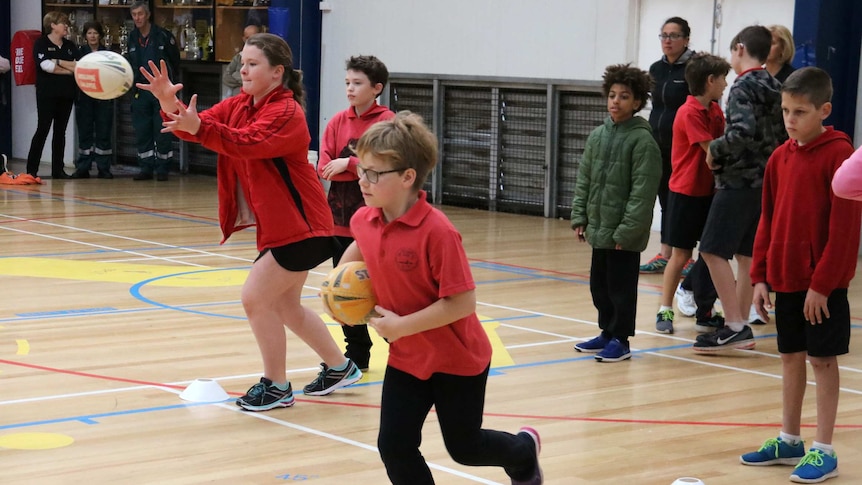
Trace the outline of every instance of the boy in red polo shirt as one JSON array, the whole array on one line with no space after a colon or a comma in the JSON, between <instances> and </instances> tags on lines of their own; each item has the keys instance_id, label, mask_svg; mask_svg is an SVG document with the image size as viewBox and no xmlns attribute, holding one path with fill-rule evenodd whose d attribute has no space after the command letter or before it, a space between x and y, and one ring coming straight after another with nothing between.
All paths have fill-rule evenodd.
<instances>
[{"instance_id":1,"label":"boy in red polo shirt","mask_svg":"<svg viewBox=\"0 0 862 485\"><path fill-rule=\"evenodd\" d=\"M341 245L333 254L333 266L338 266L343 252L351 243L350 220L358 208L364 205L356 171L358 160L354 152L357 141L366 130L375 123L396 116L388 107L379 105L376 101L388 81L389 73L384 63L374 55L351 56L346 62L345 89L350 106L332 117L327 125L321 142L320 159L318 166L318 174L330 183L327 199L334 218L335 237ZM366 325L342 326L346 344L345 356L352 360L364 372L368 369L372 344Z\"/></svg>"},{"instance_id":2,"label":"boy in red polo shirt","mask_svg":"<svg viewBox=\"0 0 862 485\"><path fill-rule=\"evenodd\" d=\"M848 353L851 328L848 287L854 275L858 256L862 205L836 196L831 190L834 173L854 151L848 135L821 124L831 113L832 83L828 73L815 67L806 67L791 73L781 88L783 118L790 139L778 148L769 159L763 182L762 211L757 230L750 273L754 288L753 302L764 321L771 306L769 287L775 291L775 314L778 350L782 359L783 411L781 431L778 437L767 440L759 450L741 455L740 460L745 465L796 465L789 480L801 483L818 483L838 475L837 459L832 442L838 407L840 380L837 356ZM806 452L801 435L801 417L807 382L806 358L812 367L816 388L816 434L811 449Z\"/></svg>"},{"instance_id":3,"label":"boy in red polo shirt","mask_svg":"<svg viewBox=\"0 0 862 485\"><path fill-rule=\"evenodd\" d=\"M672 173L669 184L667 236L672 253L664 272L661 304L656 319L656 332L670 334L674 333L672 301L684 267L692 256L693 249L700 239L713 197L715 183L713 173L706 164L706 155L710 142L724 134L725 118L716 100L720 99L727 85L726 78L731 65L722 58L706 53L693 55L686 66L685 77L691 93L678 111L673 126L672 161ZM712 302L698 305L696 329L707 331L723 325L723 318L712 314ZM710 278L703 262L695 263L701 266L691 277L701 280ZM711 286L711 281L699 282L698 287Z\"/></svg>"},{"instance_id":4,"label":"boy in red polo shirt","mask_svg":"<svg viewBox=\"0 0 862 485\"><path fill-rule=\"evenodd\" d=\"M421 188L437 161L437 140L419 116L406 111L398 113L395 118L375 124L360 139L356 148L361 162L356 167L365 204L350 220L354 242L346 249L341 262L364 260L372 280L380 317L370 319L369 325L391 344L383 385L378 449L393 485L434 484L431 473L419 449L422 427L430 409L434 405L447 450L455 461L467 465L502 466L514 485L538 485L544 482L538 460L540 441L536 430L524 426L517 435L481 428L487 378L491 359L491 344L476 315L475 286L460 235L445 215L429 204Z\"/></svg>"}]
</instances>

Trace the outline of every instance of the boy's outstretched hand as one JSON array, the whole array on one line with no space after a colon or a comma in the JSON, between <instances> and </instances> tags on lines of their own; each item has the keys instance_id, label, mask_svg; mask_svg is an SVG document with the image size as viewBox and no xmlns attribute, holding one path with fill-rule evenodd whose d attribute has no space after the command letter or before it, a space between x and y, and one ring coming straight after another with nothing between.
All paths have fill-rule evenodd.
<instances>
[{"instance_id":1,"label":"boy's outstretched hand","mask_svg":"<svg viewBox=\"0 0 862 485\"><path fill-rule=\"evenodd\" d=\"M773 307L769 294L769 289L767 283L760 282L754 285L753 298L752 302L762 322L769 322L769 312Z\"/></svg>"},{"instance_id":2,"label":"boy's outstretched hand","mask_svg":"<svg viewBox=\"0 0 862 485\"><path fill-rule=\"evenodd\" d=\"M803 309L806 320L812 324L821 324L826 319L830 318L830 316L827 304L828 300L827 296L819 293L809 287L804 303L804 307Z\"/></svg>"}]
</instances>

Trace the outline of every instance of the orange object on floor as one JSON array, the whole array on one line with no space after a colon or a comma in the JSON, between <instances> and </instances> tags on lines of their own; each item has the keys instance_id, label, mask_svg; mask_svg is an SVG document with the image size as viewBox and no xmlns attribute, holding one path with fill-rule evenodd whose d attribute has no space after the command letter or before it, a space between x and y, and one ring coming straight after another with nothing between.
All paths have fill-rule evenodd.
<instances>
[{"instance_id":1,"label":"orange object on floor","mask_svg":"<svg viewBox=\"0 0 862 485\"><path fill-rule=\"evenodd\" d=\"M5 185L27 185L42 184L41 177L34 177L30 174L24 173L17 175L7 169L7 158L5 154L2 154L3 162L3 171L0 175L0 184Z\"/></svg>"}]
</instances>

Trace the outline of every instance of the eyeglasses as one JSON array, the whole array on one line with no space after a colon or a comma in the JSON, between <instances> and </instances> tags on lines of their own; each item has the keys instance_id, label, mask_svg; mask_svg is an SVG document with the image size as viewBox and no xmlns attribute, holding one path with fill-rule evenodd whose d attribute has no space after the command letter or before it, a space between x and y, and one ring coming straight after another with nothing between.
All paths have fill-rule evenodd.
<instances>
[{"instance_id":1,"label":"eyeglasses","mask_svg":"<svg viewBox=\"0 0 862 485\"><path fill-rule=\"evenodd\" d=\"M663 33L658 35L658 36L662 41L667 40L677 40L681 39L685 37L684 35L680 33L676 33L666 34Z\"/></svg>"},{"instance_id":2,"label":"eyeglasses","mask_svg":"<svg viewBox=\"0 0 862 485\"><path fill-rule=\"evenodd\" d=\"M383 171L378 171L370 169L366 169L358 165L356 166L357 174L360 178L365 177L368 182L372 184L378 183L380 175L397 172L403 172L407 169L395 169Z\"/></svg>"}]
</instances>

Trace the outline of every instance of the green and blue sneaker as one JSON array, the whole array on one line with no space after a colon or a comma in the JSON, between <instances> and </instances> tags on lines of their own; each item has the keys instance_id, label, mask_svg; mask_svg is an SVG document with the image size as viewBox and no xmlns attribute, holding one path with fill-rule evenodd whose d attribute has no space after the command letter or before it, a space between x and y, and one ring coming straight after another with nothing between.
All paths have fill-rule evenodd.
<instances>
[{"instance_id":1,"label":"green and blue sneaker","mask_svg":"<svg viewBox=\"0 0 862 485\"><path fill-rule=\"evenodd\" d=\"M740 462L746 465L760 466L777 465L796 465L805 455L805 448L803 442L793 445L783 441L780 437L769 439L761 446L759 450L741 455Z\"/></svg>"},{"instance_id":2,"label":"green and blue sneaker","mask_svg":"<svg viewBox=\"0 0 862 485\"><path fill-rule=\"evenodd\" d=\"M837 467L837 457L834 452L830 454L816 448L812 448L805 455L796 467L790 478L791 482L802 483L819 483L839 475Z\"/></svg>"}]
</instances>

